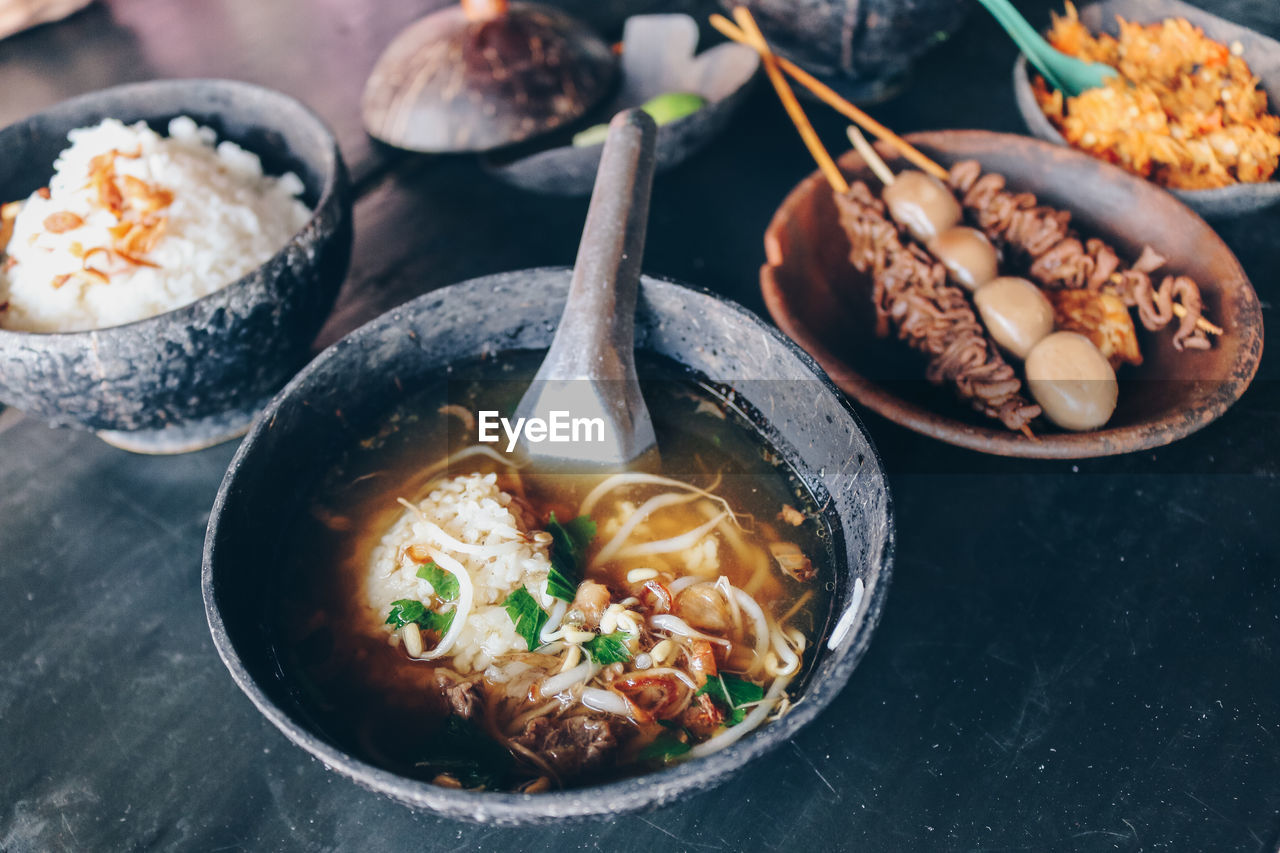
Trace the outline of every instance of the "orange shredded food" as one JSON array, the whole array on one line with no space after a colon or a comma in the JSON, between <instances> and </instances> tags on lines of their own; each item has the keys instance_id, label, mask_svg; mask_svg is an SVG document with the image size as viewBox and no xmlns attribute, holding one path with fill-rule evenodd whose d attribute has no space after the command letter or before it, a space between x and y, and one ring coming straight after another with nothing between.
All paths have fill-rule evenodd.
<instances>
[{"instance_id":1,"label":"orange shredded food","mask_svg":"<svg viewBox=\"0 0 1280 853\"><path fill-rule=\"evenodd\" d=\"M78 228L84 224L84 220L77 214L65 211L61 211L52 214L45 218L43 226L46 230L55 233L63 233Z\"/></svg>"},{"instance_id":2,"label":"orange shredded food","mask_svg":"<svg viewBox=\"0 0 1280 853\"><path fill-rule=\"evenodd\" d=\"M21 202L0 203L0 255L3 255L12 235L16 218L21 206Z\"/></svg>"},{"instance_id":3,"label":"orange shredded food","mask_svg":"<svg viewBox=\"0 0 1280 853\"><path fill-rule=\"evenodd\" d=\"M1065 15L1055 17L1048 38L1055 48L1084 60L1104 62L1120 72L1103 86L1066 99L1037 76L1032 87L1043 111L1071 145L1169 188L1202 189L1270 180L1280 162L1280 118L1268 112L1267 97L1244 59L1230 48L1205 36L1201 29L1179 17L1144 26L1118 17L1120 37L1090 33L1080 22L1074 5L1067 1Z\"/></svg>"},{"instance_id":4,"label":"orange shredded food","mask_svg":"<svg viewBox=\"0 0 1280 853\"><path fill-rule=\"evenodd\" d=\"M141 156L141 148L133 152L124 152L114 149L90 159L88 188L95 190L92 205L108 211L117 219L117 224L108 228L112 244L85 249L80 242L71 242L70 251L83 262L81 268L74 273L58 275L50 283L55 290L73 279L108 284L111 275L126 271L131 267L158 267L144 256L152 251L166 232L169 218L158 213L171 205L174 199L174 192L128 175L119 175L115 168L116 158L135 159ZM74 213L63 211L49 215L42 224L47 231L58 235L85 225L84 218ZM11 238L14 223L22 201L0 205L0 254ZM90 262L100 254L108 264L106 268L94 267ZM37 191L44 198L50 198L49 188L45 187ZM4 258L4 269L11 268L14 258Z\"/></svg>"}]
</instances>

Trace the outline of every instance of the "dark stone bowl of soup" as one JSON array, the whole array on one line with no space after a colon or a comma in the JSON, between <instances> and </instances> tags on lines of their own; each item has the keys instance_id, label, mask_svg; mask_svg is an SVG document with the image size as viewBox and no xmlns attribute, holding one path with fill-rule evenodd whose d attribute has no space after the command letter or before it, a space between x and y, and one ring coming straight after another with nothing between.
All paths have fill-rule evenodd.
<instances>
[{"instance_id":1,"label":"dark stone bowl of soup","mask_svg":"<svg viewBox=\"0 0 1280 853\"><path fill-rule=\"evenodd\" d=\"M376 319L327 349L280 392L255 423L231 464L212 509L205 545L201 588L215 646L238 686L289 739L356 783L407 805L457 819L504 825L599 817L662 806L724 782L814 719L843 688L865 652L884 605L895 547L891 503L882 462L849 404L807 354L753 314L718 295L647 277L641 281L636 327L637 369L660 453L634 473L540 471L509 454L506 425L554 334L569 286L569 269L534 269L476 279L424 295Z\"/></svg>"}]
</instances>

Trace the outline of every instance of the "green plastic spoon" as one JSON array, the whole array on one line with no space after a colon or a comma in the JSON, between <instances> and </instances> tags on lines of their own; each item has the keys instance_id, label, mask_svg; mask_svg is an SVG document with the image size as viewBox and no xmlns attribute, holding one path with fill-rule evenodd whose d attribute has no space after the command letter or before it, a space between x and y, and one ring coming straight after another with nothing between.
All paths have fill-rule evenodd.
<instances>
[{"instance_id":1,"label":"green plastic spoon","mask_svg":"<svg viewBox=\"0 0 1280 853\"><path fill-rule=\"evenodd\" d=\"M1068 96L1075 96L1088 89L1099 87L1109 78L1117 74L1115 69L1103 63L1086 62L1067 55L1055 49L1026 21L1009 0L979 0L1012 38L1025 56L1043 75L1050 84Z\"/></svg>"}]
</instances>

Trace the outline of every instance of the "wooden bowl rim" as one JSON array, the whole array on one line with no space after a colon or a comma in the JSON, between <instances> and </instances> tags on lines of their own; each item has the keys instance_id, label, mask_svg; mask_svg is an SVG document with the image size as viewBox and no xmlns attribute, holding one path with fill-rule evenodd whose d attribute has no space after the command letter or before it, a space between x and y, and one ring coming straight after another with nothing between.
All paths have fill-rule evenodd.
<instances>
[{"instance_id":1,"label":"wooden bowl rim","mask_svg":"<svg viewBox=\"0 0 1280 853\"><path fill-rule=\"evenodd\" d=\"M1029 137L983 130L946 130L911 133L904 138L918 146L946 150L954 143L970 141L1041 147L1055 156L1081 158L1102 169L1113 180L1131 182L1136 190L1161 193L1186 216L1200 222L1237 273L1224 281L1223 293L1236 295L1240 302L1240 315L1234 332L1242 337L1239 353L1212 394L1198 407L1125 426L1078 433L1055 432L1038 435L1035 441L1000 427L971 424L896 396L833 353L795 314L775 272L786 263L779 236L800 200L827 186L822 174L815 170L792 189L771 219L764 236L766 259L760 270L761 291L768 312L781 329L814 357L835 383L856 402L887 419L916 432L959 447L1000 456L1049 459L1077 459L1122 454L1164 446L1197 431L1222 415L1244 392L1256 373L1262 353L1263 323L1257 294L1235 255L1216 232L1188 206L1155 185L1077 151ZM847 175L865 169L865 162L852 150L839 157L839 166ZM894 152L880 143L880 147L888 157Z\"/></svg>"},{"instance_id":2,"label":"wooden bowl rim","mask_svg":"<svg viewBox=\"0 0 1280 853\"><path fill-rule=\"evenodd\" d=\"M1184 18L1203 30L1208 37L1220 42L1244 41L1253 51L1255 61L1250 63L1251 70L1259 76L1259 86L1268 97L1271 111L1280 100L1280 70L1260 69L1255 59L1259 52L1280 53L1280 42L1258 31L1179 0L1092 0L1077 6L1083 24L1093 32L1114 32L1114 25L1105 16L1118 14L1133 22L1147 24L1173 18ZM1280 171L1266 181L1234 184L1222 187L1197 189L1164 188L1204 216L1226 218L1248 214L1265 209L1280 202ZM1016 103L1027 127L1038 138L1076 150L1080 150L1069 143L1036 102L1031 83L1031 72L1024 54L1019 53L1014 63L1012 79ZM1089 21L1095 14L1103 17L1102 24L1095 26ZM1048 27L1038 31L1047 37Z\"/></svg>"}]
</instances>

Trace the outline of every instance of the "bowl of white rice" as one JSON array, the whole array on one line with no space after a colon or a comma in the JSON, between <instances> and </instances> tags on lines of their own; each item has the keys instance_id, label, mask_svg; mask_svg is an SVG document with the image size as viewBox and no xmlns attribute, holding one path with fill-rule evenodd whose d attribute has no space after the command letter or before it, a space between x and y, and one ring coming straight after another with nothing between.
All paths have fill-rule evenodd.
<instances>
[{"instance_id":1,"label":"bowl of white rice","mask_svg":"<svg viewBox=\"0 0 1280 853\"><path fill-rule=\"evenodd\" d=\"M66 101L0 131L0 401L57 425L93 429L113 444L146 452L180 452L239 435L274 392L309 358L311 343L331 308L347 270L351 244L351 204L346 170L333 134L309 109L285 95L249 84L220 80L166 80L116 87Z\"/></svg>"}]
</instances>

